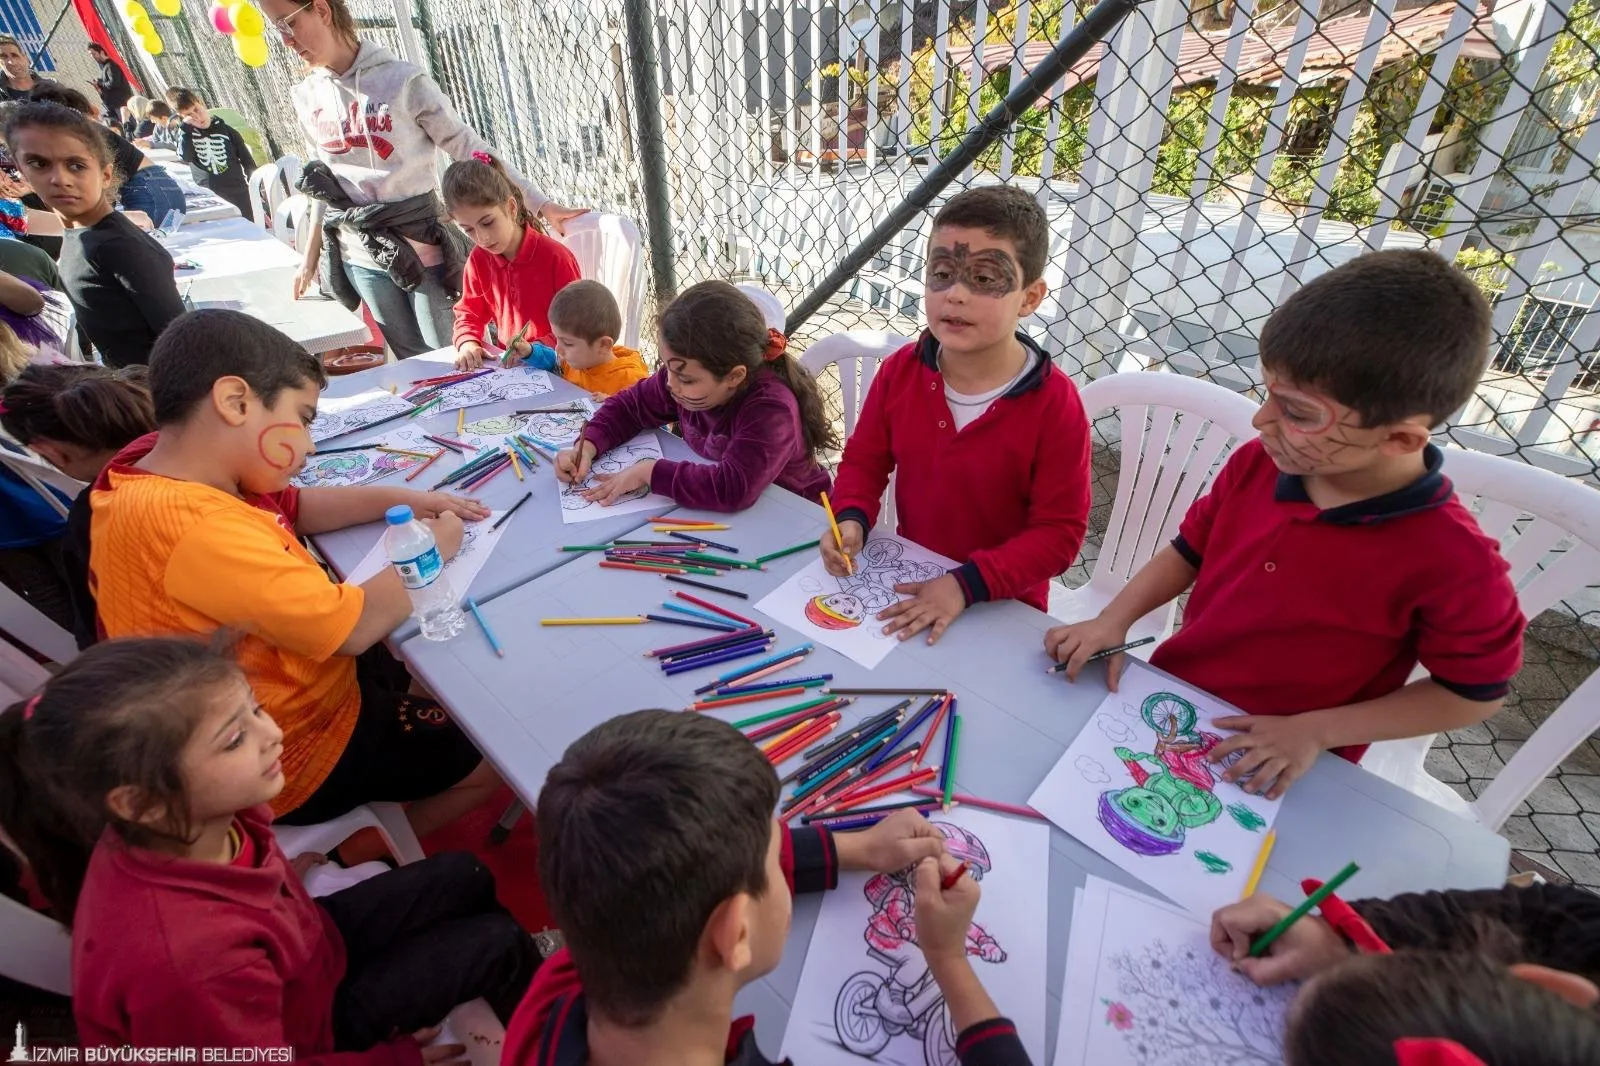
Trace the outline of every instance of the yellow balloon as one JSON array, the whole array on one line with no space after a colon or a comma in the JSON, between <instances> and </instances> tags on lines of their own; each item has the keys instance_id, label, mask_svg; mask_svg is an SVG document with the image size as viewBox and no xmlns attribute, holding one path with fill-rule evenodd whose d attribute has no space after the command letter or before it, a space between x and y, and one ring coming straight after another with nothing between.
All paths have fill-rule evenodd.
<instances>
[{"instance_id":1,"label":"yellow balloon","mask_svg":"<svg viewBox=\"0 0 1600 1066\"><path fill-rule=\"evenodd\" d=\"M267 42L262 35L246 35L242 31L232 36L234 50L239 59L248 67L260 67L266 64L269 56Z\"/></svg>"},{"instance_id":2,"label":"yellow balloon","mask_svg":"<svg viewBox=\"0 0 1600 1066\"><path fill-rule=\"evenodd\" d=\"M229 15L237 33L250 37L259 37L263 35L265 28L264 20L257 9L247 0L239 0L229 5Z\"/></svg>"},{"instance_id":3,"label":"yellow balloon","mask_svg":"<svg viewBox=\"0 0 1600 1066\"><path fill-rule=\"evenodd\" d=\"M153 24L147 13L141 12L130 20L130 27L135 35L142 37L154 32Z\"/></svg>"},{"instance_id":4,"label":"yellow balloon","mask_svg":"<svg viewBox=\"0 0 1600 1066\"><path fill-rule=\"evenodd\" d=\"M164 43L158 34L153 31L141 37L141 45L148 54L153 57L161 55L164 50Z\"/></svg>"},{"instance_id":5,"label":"yellow balloon","mask_svg":"<svg viewBox=\"0 0 1600 1066\"><path fill-rule=\"evenodd\" d=\"M158 14L165 17L173 17L178 15L181 10L181 5L180 0L154 0L154 6Z\"/></svg>"},{"instance_id":6,"label":"yellow balloon","mask_svg":"<svg viewBox=\"0 0 1600 1066\"><path fill-rule=\"evenodd\" d=\"M128 0L123 9L125 15L131 20L146 12L146 10L138 0Z\"/></svg>"}]
</instances>

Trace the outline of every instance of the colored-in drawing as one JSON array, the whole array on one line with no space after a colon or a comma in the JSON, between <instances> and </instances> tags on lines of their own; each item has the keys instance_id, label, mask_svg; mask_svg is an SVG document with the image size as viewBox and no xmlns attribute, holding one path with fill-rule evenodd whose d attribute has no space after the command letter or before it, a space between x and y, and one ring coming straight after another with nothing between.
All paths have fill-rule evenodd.
<instances>
[{"instance_id":1,"label":"colored-in drawing","mask_svg":"<svg viewBox=\"0 0 1600 1066\"><path fill-rule=\"evenodd\" d=\"M596 405L583 400L585 410L573 412L553 412L525 416L524 432L537 443L552 450L559 450L571 446L585 421L592 415Z\"/></svg>"},{"instance_id":2,"label":"colored-in drawing","mask_svg":"<svg viewBox=\"0 0 1600 1066\"><path fill-rule=\"evenodd\" d=\"M1164 1066L1171 1063L1227 1063L1231 1066L1278 1066L1282 1061L1283 1015L1294 986L1260 990L1218 964L1215 957L1198 945L1171 949L1159 938L1140 950L1113 954L1108 967L1116 982L1117 1006L1126 1012L1127 1025L1116 1024L1109 1013L1106 1020L1121 1032L1127 1050L1139 1066ZM1134 1024L1137 1018L1147 1019L1145 1024Z\"/></svg>"},{"instance_id":3,"label":"colored-in drawing","mask_svg":"<svg viewBox=\"0 0 1600 1066\"><path fill-rule=\"evenodd\" d=\"M1266 820L1256 811L1242 802L1237 802L1227 806L1226 811L1240 827L1252 832L1258 832L1266 826Z\"/></svg>"},{"instance_id":4,"label":"colored-in drawing","mask_svg":"<svg viewBox=\"0 0 1600 1066\"><path fill-rule=\"evenodd\" d=\"M805 609L806 619L821 628L832 630L840 630L854 628L861 625L867 615L859 599L846 593L818 594L808 600Z\"/></svg>"},{"instance_id":5,"label":"colored-in drawing","mask_svg":"<svg viewBox=\"0 0 1600 1066\"><path fill-rule=\"evenodd\" d=\"M846 979L835 1000L833 1024L838 1041L848 1050L863 1057L877 1056L895 1036L905 1034L922 1041L925 1066L956 1066L955 1034L938 987L916 943L914 887L910 868L896 873L875 875L866 884L863 891L874 909L864 933L869 958L889 969L887 975L871 969L857 973ZM991 868L991 858L981 839L967 829L936 820L932 823L945 837L949 855L968 864L969 874L979 881ZM1006 961L1007 953L982 925L973 922L967 933L967 955L995 965Z\"/></svg>"},{"instance_id":6,"label":"colored-in drawing","mask_svg":"<svg viewBox=\"0 0 1600 1066\"><path fill-rule=\"evenodd\" d=\"M564 486L561 493L561 504L564 509L577 510L601 506L584 498L583 492L601 486L596 475L615 475L641 461L660 458L662 454L659 444L652 435L643 435L611 449L594 460L589 476L583 483ZM649 494L650 489L647 484L624 495L618 502L637 499Z\"/></svg>"},{"instance_id":7,"label":"colored-in drawing","mask_svg":"<svg viewBox=\"0 0 1600 1066\"><path fill-rule=\"evenodd\" d=\"M1188 830L1208 825L1219 817L1223 806L1213 793L1219 772L1205 757L1222 738L1216 734L1196 730L1196 709L1188 700L1169 692L1155 692L1142 701L1141 718L1155 733L1154 753L1138 753L1124 746L1115 747L1115 755L1123 761L1134 781L1132 786L1104 792L1099 797L1097 816L1107 831L1122 847L1146 856L1173 854L1181 849Z\"/></svg>"},{"instance_id":8,"label":"colored-in drawing","mask_svg":"<svg viewBox=\"0 0 1600 1066\"><path fill-rule=\"evenodd\" d=\"M1202 850L1194 853L1196 858L1202 865L1208 873L1218 875L1228 874L1234 869L1231 862L1211 852Z\"/></svg>"},{"instance_id":9,"label":"colored-in drawing","mask_svg":"<svg viewBox=\"0 0 1600 1066\"><path fill-rule=\"evenodd\" d=\"M402 397L375 390L369 393L347 398L324 400L319 403L318 413L309 430L312 440L318 443L361 429L384 418L410 410L413 405Z\"/></svg>"},{"instance_id":10,"label":"colored-in drawing","mask_svg":"<svg viewBox=\"0 0 1600 1066\"><path fill-rule=\"evenodd\" d=\"M1120 1031L1128 1031L1133 1029L1135 1022L1133 1013L1124 1003L1102 1000L1102 1004L1107 1007L1105 1018L1106 1024L1111 1026Z\"/></svg>"},{"instance_id":11,"label":"colored-in drawing","mask_svg":"<svg viewBox=\"0 0 1600 1066\"><path fill-rule=\"evenodd\" d=\"M432 410L439 412L446 412L466 407L546 393L554 390L554 386L547 372L523 366L482 375L445 388L439 394L442 403Z\"/></svg>"},{"instance_id":12,"label":"colored-in drawing","mask_svg":"<svg viewBox=\"0 0 1600 1066\"><path fill-rule=\"evenodd\" d=\"M309 457L305 466L292 482L299 487L344 487L361 485L416 466L424 461L415 457L375 451L362 451Z\"/></svg>"},{"instance_id":13,"label":"colored-in drawing","mask_svg":"<svg viewBox=\"0 0 1600 1066\"><path fill-rule=\"evenodd\" d=\"M464 429L467 433L479 436L501 436L518 432L526 416L509 414L484 418L465 425Z\"/></svg>"}]
</instances>

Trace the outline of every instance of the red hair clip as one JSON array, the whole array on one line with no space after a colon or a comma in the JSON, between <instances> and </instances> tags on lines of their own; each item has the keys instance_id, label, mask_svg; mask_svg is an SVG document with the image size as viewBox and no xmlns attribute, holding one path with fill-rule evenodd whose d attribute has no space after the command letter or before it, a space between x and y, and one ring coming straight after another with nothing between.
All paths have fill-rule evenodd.
<instances>
[{"instance_id":1,"label":"red hair clip","mask_svg":"<svg viewBox=\"0 0 1600 1066\"><path fill-rule=\"evenodd\" d=\"M768 341L763 354L764 361L769 362L775 361L782 357L786 351L788 344L788 338L777 329L771 328L768 332Z\"/></svg>"},{"instance_id":2,"label":"red hair clip","mask_svg":"<svg viewBox=\"0 0 1600 1066\"><path fill-rule=\"evenodd\" d=\"M1394 1048L1397 1066L1485 1066L1483 1060L1460 1044L1452 1040L1437 1038L1403 1038L1395 1042Z\"/></svg>"},{"instance_id":3,"label":"red hair clip","mask_svg":"<svg viewBox=\"0 0 1600 1066\"><path fill-rule=\"evenodd\" d=\"M22 716L24 721L31 720L41 699L41 695L37 694L28 700L23 709Z\"/></svg>"},{"instance_id":4,"label":"red hair clip","mask_svg":"<svg viewBox=\"0 0 1600 1066\"><path fill-rule=\"evenodd\" d=\"M492 165L493 161L493 157L487 152L480 150L474 150L471 154L472 159L486 165Z\"/></svg>"}]
</instances>

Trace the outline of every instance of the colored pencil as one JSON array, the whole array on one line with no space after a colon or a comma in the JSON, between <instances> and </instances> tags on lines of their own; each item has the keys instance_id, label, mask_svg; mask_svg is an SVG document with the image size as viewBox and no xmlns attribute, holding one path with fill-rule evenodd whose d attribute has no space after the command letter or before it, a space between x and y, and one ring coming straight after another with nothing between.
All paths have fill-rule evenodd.
<instances>
[{"instance_id":1,"label":"colored pencil","mask_svg":"<svg viewBox=\"0 0 1600 1066\"><path fill-rule=\"evenodd\" d=\"M740 673L736 673L732 681L714 681L696 690L696 696L714 690L721 690L735 686L742 686L759 680L772 674L781 672L799 664L806 657L802 655L793 655L770 665L754 664L759 668Z\"/></svg>"},{"instance_id":2,"label":"colored pencil","mask_svg":"<svg viewBox=\"0 0 1600 1066\"><path fill-rule=\"evenodd\" d=\"M805 718L815 717L836 710L841 710L848 705L848 701L826 701L814 707L808 704L798 705L807 708L784 716L750 731L746 735L754 742L764 739L783 729L788 725Z\"/></svg>"},{"instance_id":3,"label":"colored pencil","mask_svg":"<svg viewBox=\"0 0 1600 1066\"><path fill-rule=\"evenodd\" d=\"M645 653L646 657L661 657L698 649L705 645L724 643L729 639L735 638L742 639L747 636L753 636L763 631L758 626L751 626L738 633L731 633L725 637L707 638L697 641L653 650Z\"/></svg>"},{"instance_id":4,"label":"colored pencil","mask_svg":"<svg viewBox=\"0 0 1600 1066\"><path fill-rule=\"evenodd\" d=\"M689 653L681 653L659 658L659 664L663 668L682 665L691 662L699 662L712 656L735 650L744 650L754 647L765 653L776 638L766 633L747 635L729 633L730 639L715 647Z\"/></svg>"},{"instance_id":5,"label":"colored pencil","mask_svg":"<svg viewBox=\"0 0 1600 1066\"><path fill-rule=\"evenodd\" d=\"M868 696L908 696L917 697L940 696L948 694L948 689L876 688L842 688L829 690L841 695Z\"/></svg>"},{"instance_id":6,"label":"colored pencil","mask_svg":"<svg viewBox=\"0 0 1600 1066\"><path fill-rule=\"evenodd\" d=\"M1142 638L1111 647L1095 652L1086 659L1085 664L1095 662L1126 651L1153 643L1157 640L1153 635ZM1070 663L1059 663L1050 667L1046 672L1054 674L1065 671Z\"/></svg>"},{"instance_id":7,"label":"colored pencil","mask_svg":"<svg viewBox=\"0 0 1600 1066\"><path fill-rule=\"evenodd\" d=\"M366 424L358 429L364 430L373 428L402 418L406 418L415 414L418 409L414 407L407 411L401 411ZM345 435L357 431L355 428L338 435ZM332 451L332 449L324 449L322 453L326 454Z\"/></svg>"},{"instance_id":8,"label":"colored pencil","mask_svg":"<svg viewBox=\"0 0 1600 1066\"><path fill-rule=\"evenodd\" d=\"M935 778L938 772L931 767L926 767L882 783L859 793L852 792L848 798L836 800L830 805L842 812L910 788Z\"/></svg>"},{"instance_id":9,"label":"colored pencil","mask_svg":"<svg viewBox=\"0 0 1600 1066\"><path fill-rule=\"evenodd\" d=\"M812 650L812 645L806 644L778 653L763 661L755 664L748 664L743 667L724 674L709 684L705 691L721 686L747 683L755 678L758 672L764 673L772 668L787 665L789 661L801 659Z\"/></svg>"},{"instance_id":10,"label":"colored pencil","mask_svg":"<svg viewBox=\"0 0 1600 1066\"><path fill-rule=\"evenodd\" d=\"M724 566L737 569L752 570L763 570L760 565L752 561L737 560L696 551L685 552L686 557L698 560L708 564Z\"/></svg>"},{"instance_id":11,"label":"colored pencil","mask_svg":"<svg viewBox=\"0 0 1600 1066\"><path fill-rule=\"evenodd\" d=\"M703 600L683 591L674 591L675 596L686 601L746 625L755 625L753 621L721 607Z\"/></svg>"},{"instance_id":12,"label":"colored pencil","mask_svg":"<svg viewBox=\"0 0 1600 1066\"><path fill-rule=\"evenodd\" d=\"M924 808L938 805L927 797L918 799L895 802L849 812L848 817L852 819L877 814L886 815L900 809L915 808ZM846 817L838 814L814 814L803 817L802 822L806 824L821 823L831 825L832 821Z\"/></svg>"},{"instance_id":13,"label":"colored pencil","mask_svg":"<svg viewBox=\"0 0 1600 1066\"><path fill-rule=\"evenodd\" d=\"M860 775L852 780L848 786L835 792L830 798L830 803L853 798L859 793L867 790L909 761L908 757L915 754L912 752L906 752L889 760L875 769L862 763ZM886 754L888 749L880 749L879 755Z\"/></svg>"},{"instance_id":14,"label":"colored pencil","mask_svg":"<svg viewBox=\"0 0 1600 1066\"><path fill-rule=\"evenodd\" d=\"M322 455L357 452L361 451L374 450L380 446L374 444L366 444L368 445L348 446L330 448L314 447L312 454L317 455Z\"/></svg>"},{"instance_id":15,"label":"colored pencil","mask_svg":"<svg viewBox=\"0 0 1600 1066\"><path fill-rule=\"evenodd\" d=\"M1048 820L1042 813L1026 805L1012 804L986 799L968 794L952 793L952 803L1003 813L1043 820ZM942 791L935 788L915 787L912 791L916 794L942 800Z\"/></svg>"},{"instance_id":16,"label":"colored pencil","mask_svg":"<svg viewBox=\"0 0 1600 1066\"><path fill-rule=\"evenodd\" d=\"M412 450L396 448L382 445L375 445L375 450L386 453L418 458L423 459L429 458L432 454L428 452L420 452Z\"/></svg>"},{"instance_id":17,"label":"colored pencil","mask_svg":"<svg viewBox=\"0 0 1600 1066\"><path fill-rule=\"evenodd\" d=\"M696 621L692 619L653 614L645 614L648 620L663 623L712 630L718 630L718 628L707 623ZM628 568L623 564L615 564L620 568Z\"/></svg>"},{"instance_id":18,"label":"colored pencil","mask_svg":"<svg viewBox=\"0 0 1600 1066\"><path fill-rule=\"evenodd\" d=\"M1359 871L1360 867L1354 862L1350 862L1329 881L1313 892L1298 906L1280 920L1251 944L1248 955L1253 958L1259 957L1295 923L1320 904Z\"/></svg>"},{"instance_id":19,"label":"colored pencil","mask_svg":"<svg viewBox=\"0 0 1600 1066\"><path fill-rule=\"evenodd\" d=\"M506 437L508 446L515 450L515 451L530 470L538 468L537 461L521 442L514 437Z\"/></svg>"},{"instance_id":20,"label":"colored pencil","mask_svg":"<svg viewBox=\"0 0 1600 1066\"><path fill-rule=\"evenodd\" d=\"M618 538L612 541L612 545L632 547L652 547L665 550L679 551L688 550L684 545L673 542L658 540L639 540Z\"/></svg>"},{"instance_id":21,"label":"colored pencil","mask_svg":"<svg viewBox=\"0 0 1600 1066\"><path fill-rule=\"evenodd\" d=\"M959 713L952 713L949 718L946 739L945 757L940 773L940 784L942 792L942 807L948 811L951 803L955 779L955 766L959 748L959 733L962 719Z\"/></svg>"},{"instance_id":22,"label":"colored pencil","mask_svg":"<svg viewBox=\"0 0 1600 1066\"><path fill-rule=\"evenodd\" d=\"M792 758L800 749L813 740L826 735L837 727L840 716L835 712L815 723L780 748L772 750L768 755L769 762L775 767Z\"/></svg>"},{"instance_id":23,"label":"colored pencil","mask_svg":"<svg viewBox=\"0 0 1600 1066\"><path fill-rule=\"evenodd\" d=\"M643 624L647 619L642 616L623 617L567 618L547 618L539 620L542 626L608 625L633 624Z\"/></svg>"},{"instance_id":24,"label":"colored pencil","mask_svg":"<svg viewBox=\"0 0 1600 1066\"><path fill-rule=\"evenodd\" d=\"M715 522L711 519L701 519L681 518L664 515L652 516L646 521L658 524L683 526L702 525Z\"/></svg>"},{"instance_id":25,"label":"colored pencil","mask_svg":"<svg viewBox=\"0 0 1600 1066\"><path fill-rule=\"evenodd\" d=\"M419 406L413 408L407 417L416 418L433 407L442 404L442 398L435 396Z\"/></svg>"},{"instance_id":26,"label":"colored pencil","mask_svg":"<svg viewBox=\"0 0 1600 1066\"><path fill-rule=\"evenodd\" d=\"M798 784L805 789L840 767L855 767L876 753L898 725L897 721L893 721L829 758L825 763L821 758L811 760L810 766L822 765L811 771L802 770Z\"/></svg>"},{"instance_id":27,"label":"colored pencil","mask_svg":"<svg viewBox=\"0 0 1600 1066\"><path fill-rule=\"evenodd\" d=\"M801 734L812 728L816 722L820 720L821 716L813 715L783 730L779 735L760 747L763 754L768 756L773 751L783 747L797 735Z\"/></svg>"},{"instance_id":28,"label":"colored pencil","mask_svg":"<svg viewBox=\"0 0 1600 1066\"><path fill-rule=\"evenodd\" d=\"M663 601L662 608L710 621L728 623L731 629L738 629L738 623L729 624L727 620L718 615L688 607L671 601Z\"/></svg>"},{"instance_id":29,"label":"colored pencil","mask_svg":"<svg viewBox=\"0 0 1600 1066\"><path fill-rule=\"evenodd\" d=\"M442 448L424 462L406 475L405 480L409 482L413 480L442 456L446 453Z\"/></svg>"},{"instance_id":30,"label":"colored pencil","mask_svg":"<svg viewBox=\"0 0 1600 1066\"><path fill-rule=\"evenodd\" d=\"M836 546L845 559L848 574L854 576L854 567L853 560L844 550L841 531L827 493L823 491L820 495L821 504L824 508Z\"/></svg>"},{"instance_id":31,"label":"colored pencil","mask_svg":"<svg viewBox=\"0 0 1600 1066\"><path fill-rule=\"evenodd\" d=\"M1269 830L1265 836L1252 869L1240 899L1246 899L1255 893L1268 862L1276 841L1276 828Z\"/></svg>"},{"instance_id":32,"label":"colored pencil","mask_svg":"<svg viewBox=\"0 0 1600 1066\"><path fill-rule=\"evenodd\" d=\"M719 686L715 694L718 696L759 690L797 685L807 688L821 687L832 676L831 674L820 674L751 684L741 681L737 684Z\"/></svg>"},{"instance_id":33,"label":"colored pencil","mask_svg":"<svg viewBox=\"0 0 1600 1066\"><path fill-rule=\"evenodd\" d=\"M464 407L458 410L458 417L456 430L458 437L464 434L466 408Z\"/></svg>"},{"instance_id":34,"label":"colored pencil","mask_svg":"<svg viewBox=\"0 0 1600 1066\"><path fill-rule=\"evenodd\" d=\"M528 445L529 448L542 458L554 465L556 458L556 453L547 448L543 447L524 435L518 433L518 438Z\"/></svg>"},{"instance_id":35,"label":"colored pencil","mask_svg":"<svg viewBox=\"0 0 1600 1066\"><path fill-rule=\"evenodd\" d=\"M583 552L606 551L610 550L608 545L570 545L566 546L562 546L559 550L566 552Z\"/></svg>"},{"instance_id":36,"label":"colored pencil","mask_svg":"<svg viewBox=\"0 0 1600 1066\"><path fill-rule=\"evenodd\" d=\"M497 657L505 658L505 651L482 615L474 599L469 597L465 601L465 605L477 623Z\"/></svg>"},{"instance_id":37,"label":"colored pencil","mask_svg":"<svg viewBox=\"0 0 1600 1066\"><path fill-rule=\"evenodd\" d=\"M666 535L694 544L713 547L731 553L738 554L739 548L702 538L697 538L682 532L670 532Z\"/></svg>"},{"instance_id":38,"label":"colored pencil","mask_svg":"<svg viewBox=\"0 0 1600 1066\"><path fill-rule=\"evenodd\" d=\"M682 574L683 570L671 569L651 564L640 564L607 559L600 562L598 567L603 568L658 574ZM726 627L705 624L704 628L726 631ZM675 621L675 619L654 619L658 620Z\"/></svg>"},{"instance_id":39,"label":"colored pencil","mask_svg":"<svg viewBox=\"0 0 1600 1066\"><path fill-rule=\"evenodd\" d=\"M452 453L457 455L464 454L463 449L452 442L448 438L436 437L432 435L424 434L424 439L429 441Z\"/></svg>"},{"instance_id":40,"label":"colored pencil","mask_svg":"<svg viewBox=\"0 0 1600 1066\"><path fill-rule=\"evenodd\" d=\"M802 695L808 690L800 685L787 688L746 693L722 698L709 698L697 701L689 709L698 711L767 700Z\"/></svg>"},{"instance_id":41,"label":"colored pencil","mask_svg":"<svg viewBox=\"0 0 1600 1066\"><path fill-rule=\"evenodd\" d=\"M914 765L920 767L926 758L934 739L937 735L945 713L954 709L956 698L953 694L947 694L944 698L942 706L937 710L930 724L922 744L918 750Z\"/></svg>"},{"instance_id":42,"label":"colored pencil","mask_svg":"<svg viewBox=\"0 0 1600 1066\"><path fill-rule=\"evenodd\" d=\"M676 583L690 586L705 591L713 592L748 600L750 595L744 592L682 577L670 577L666 579Z\"/></svg>"},{"instance_id":43,"label":"colored pencil","mask_svg":"<svg viewBox=\"0 0 1600 1066\"><path fill-rule=\"evenodd\" d=\"M757 557L756 562L761 565L770 561L819 546L820 539L807 542L762 555Z\"/></svg>"},{"instance_id":44,"label":"colored pencil","mask_svg":"<svg viewBox=\"0 0 1600 1066\"><path fill-rule=\"evenodd\" d=\"M469 489L474 489L488 482L512 465L508 462L493 464L483 472L463 482L464 488Z\"/></svg>"},{"instance_id":45,"label":"colored pencil","mask_svg":"<svg viewBox=\"0 0 1600 1066\"><path fill-rule=\"evenodd\" d=\"M532 490L525 492L523 496L500 516L491 526L491 531L497 530L509 520L515 512L529 500L533 496Z\"/></svg>"},{"instance_id":46,"label":"colored pencil","mask_svg":"<svg viewBox=\"0 0 1600 1066\"><path fill-rule=\"evenodd\" d=\"M867 771L874 770L913 732L928 719L944 702L943 697L930 697L927 702L902 724L882 753L866 766Z\"/></svg>"},{"instance_id":47,"label":"colored pencil","mask_svg":"<svg viewBox=\"0 0 1600 1066\"><path fill-rule=\"evenodd\" d=\"M885 723L891 720L900 721L911 701L907 700L856 724L853 728L858 736L864 736L879 729ZM831 753L826 750L829 746L821 746L808 753L809 756L820 758L825 757Z\"/></svg>"},{"instance_id":48,"label":"colored pencil","mask_svg":"<svg viewBox=\"0 0 1600 1066\"><path fill-rule=\"evenodd\" d=\"M705 656L697 660L664 666L664 674L671 676L712 665L752 655L761 654L768 645L758 645L747 649L732 649L713 655Z\"/></svg>"},{"instance_id":49,"label":"colored pencil","mask_svg":"<svg viewBox=\"0 0 1600 1066\"><path fill-rule=\"evenodd\" d=\"M474 446L462 441L444 437L440 435L425 435L428 439L440 444L447 446L452 446L461 449L468 449Z\"/></svg>"},{"instance_id":50,"label":"colored pencil","mask_svg":"<svg viewBox=\"0 0 1600 1066\"><path fill-rule=\"evenodd\" d=\"M737 721L731 724L737 729L743 729L751 726L764 725L789 713L800 713L812 710L816 707L831 702L829 698L819 697L805 702Z\"/></svg>"},{"instance_id":51,"label":"colored pencil","mask_svg":"<svg viewBox=\"0 0 1600 1066\"><path fill-rule=\"evenodd\" d=\"M969 869L970 865L967 861L961 861L957 868L942 878L940 886L942 891L948 891L956 885Z\"/></svg>"},{"instance_id":52,"label":"colored pencil","mask_svg":"<svg viewBox=\"0 0 1600 1066\"><path fill-rule=\"evenodd\" d=\"M670 532L686 530L691 531L722 531L729 530L731 526L724 524L710 524L701 526L664 526L658 525L652 527L652 532L665 534Z\"/></svg>"},{"instance_id":53,"label":"colored pencil","mask_svg":"<svg viewBox=\"0 0 1600 1066\"><path fill-rule=\"evenodd\" d=\"M506 452L510 460L511 465L516 476L519 481L523 481L524 477L517 451L515 449L508 446Z\"/></svg>"},{"instance_id":54,"label":"colored pencil","mask_svg":"<svg viewBox=\"0 0 1600 1066\"><path fill-rule=\"evenodd\" d=\"M513 413L517 415L529 415L547 413L578 413L587 409L581 405L575 404L570 404L565 406L547 407L515 410Z\"/></svg>"}]
</instances>

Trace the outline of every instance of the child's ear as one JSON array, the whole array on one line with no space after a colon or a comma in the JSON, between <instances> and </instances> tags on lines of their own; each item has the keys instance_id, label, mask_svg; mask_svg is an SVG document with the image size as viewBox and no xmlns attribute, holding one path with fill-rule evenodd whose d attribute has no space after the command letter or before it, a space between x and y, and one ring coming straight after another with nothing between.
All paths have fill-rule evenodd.
<instances>
[{"instance_id":1,"label":"child's ear","mask_svg":"<svg viewBox=\"0 0 1600 1066\"><path fill-rule=\"evenodd\" d=\"M1023 294L1024 298L1018 314L1018 318L1024 318L1037 311L1048 292L1048 286L1042 276L1024 287Z\"/></svg>"},{"instance_id":2,"label":"child's ear","mask_svg":"<svg viewBox=\"0 0 1600 1066\"><path fill-rule=\"evenodd\" d=\"M248 417L249 403L252 391L249 385L240 377L229 375L217 379L212 386L211 395L213 407L224 422L231 426L241 426Z\"/></svg>"},{"instance_id":3,"label":"child's ear","mask_svg":"<svg viewBox=\"0 0 1600 1066\"><path fill-rule=\"evenodd\" d=\"M155 827L163 825L167 816L165 804L148 802L143 790L131 785L122 785L112 789L106 796L106 808L121 821Z\"/></svg>"},{"instance_id":4,"label":"child's ear","mask_svg":"<svg viewBox=\"0 0 1600 1066\"><path fill-rule=\"evenodd\" d=\"M735 367L726 375L721 379L723 383L736 387L744 384L748 375L747 368L742 364Z\"/></svg>"},{"instance_id":5,"label":"child's ear","mask_svg":"<svg viewBox=\"0 0 1600 1066\"><path fill-rule=\"evenodd\" d=\"M743 972L753 962L752 927L754 900L748 893L739 893L722 902L713 912L702 935L702 948L710 952L716 965L733 973Z\"/></svg>"},{"instance_id":6,"label":"child's ear","mask_svg":"<svg viewBox=\"0 0 1600 1066\"><path fill-rule=\"evenodd\" d=\"M613 350L616 346L616 338L608 336L601 336L593 343L602 350L607 351Z\"/></svg>"},{"instance_id":7,"label":"child's ear","mask_svg":"<svg viewBox=\"0 0 1600 1066\"><path fill-rule=\"evenodd\" d=\"M1430 443L1432 435L1428 427L1417 421L1404 421L1389 426L1381 447L1392 455L1403 455L1420 452Z\"/></svg>"},{"instance_id":8,"label":"child's ear","mask_svg":"<svg viewBox=\"0 0 1600 1066\"><path fill-rule=\"evenodd\" d=\"M1508 968L1514 976L1545 989L1581 1009L1590 1009L1600 1002L1600 988L1592 981L1580 975L1536 964L1515 964Z\"/></svg>"}]
</instances>

